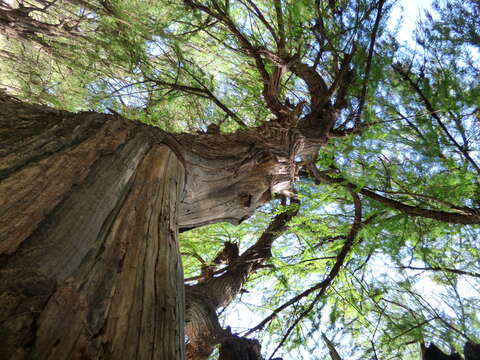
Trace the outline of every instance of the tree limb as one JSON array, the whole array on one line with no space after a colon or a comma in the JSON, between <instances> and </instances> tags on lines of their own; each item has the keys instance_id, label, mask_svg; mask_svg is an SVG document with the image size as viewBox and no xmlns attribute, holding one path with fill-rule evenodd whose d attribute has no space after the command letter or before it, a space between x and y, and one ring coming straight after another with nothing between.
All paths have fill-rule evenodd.
<instances>
[{"instance_id":1,"label":"tree limb","mask_svg":"<svg viewBox=\"0 0 480 360\"><path fill-rule=\"evenodd\" d=\"M337 176L334 178L318 170L313 164L312 166L309 166L314 178L320 183L331 184L335 184L343 186L351 191L355 191L379 202L388 207L395 209L412 216L427 218L443 222L455 224L463 224L467 225L474 224L480 224L480 214L473 212L470 214L458 213L436 210L425 209L417 206L411 206L396 200L385 197L365 188L360 188L356 185L347 181L346 179Z\"/></svg>"},{"instance_id":2,"label":"tree limb","mask_svg":"<svg viewBox=\"0 0 480 360\"><path fill-rule=\"evenodd\" d=\"M278 89L279 81L278 76L280 73L280 78L283 73L277 71L276 76L272 78L266 69L264 62L259 51L237 27L229 16L215 3L216 12L210 7L204 5L193 0L184 0L185 4L193 8L195 8L215 18L225 25L232 35L234 35L242 48L246 51L248 55L254 59L256 67L260 74L263 84L263 96L267 105L272 112L279 117L282 117L284 111L288 110L285 105L281 104L277 97L279 88Z\"/></svg>"},{"instance_id":3,"label":"tree limb","mask_svg":"<svg viewBox=\"0 0 480 360\"><path fill-rule=\"evenodd\" d=\"M374 49L378 30L382 14L382 9L386 0L380 0L378 6L377 13L374 25L371 36L368 55L367 60L365 71L365 75L362 90L360 97L359 104L354 127L361 127L361 117L364 105L366 100L366 96L369 78L373 56Z\"/></svg>"},{"instance_id":4,"label":"tree limb","mask_svg":"<svg viewBox=\"0 0 480 360\"><path fill-rule=\"evenodd\" d=\"M423 267L403 266L398 267L401 269L407 269L424 271L445 272L456 273L454 274L470 276L480 278L480 273L466 271L452 268L434 267Z\"/></svg>"},{"instance_id":5,"label":"tree limb","mask_svg":"<svg viewBox=\"0 0 480 360\"><path fill-rule=\"evenodd\" d=\"M271 360L275 354L285 342L293 330L302 319L312 310L315 305L325 293L336 277L339 273L348 254L353 245L355 239L362 226L362 205L360 199L356 193L352 191L351 195L353 199L355 210L355 215L353 224L345 242L345 243L337 257L336 263L335 263L327 277L322 282L311 288L305 291L294 299L299 299L291 303L293 304L298 301L303 297L315 291L319 290L319 292L307 308L296 319L286 332L269 359ZM274 318L270 316L274 315L278 314L280 308L284 308L287 306L278 308L266 319L256 327L265 322L265 320L269 321ZM254 330L252 329L246 334L248 334ZM293 299L286 303L290 303ZM265 325L263 324L260 328L261 328Z\"/></svg>"}]
</instances>

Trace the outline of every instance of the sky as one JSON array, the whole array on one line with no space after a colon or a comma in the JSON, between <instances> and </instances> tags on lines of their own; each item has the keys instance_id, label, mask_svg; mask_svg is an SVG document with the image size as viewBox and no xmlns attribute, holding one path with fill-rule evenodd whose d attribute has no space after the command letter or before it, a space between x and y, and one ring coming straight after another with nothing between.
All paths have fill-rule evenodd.
<instances>
[{"instance_id":1,"label":"sky","mask_svg":"<svg viewBox=\"0 0 480 360\"><path fill-rule=\"evenodd\" d=\"M397 38L401 42L405 42L410 44L414 44L413 33L418 21L425 16L424 13L425 10L431 9L432 0L399 0L395 8L392 12L390 20L390 26L393 28L401 18L402 19Z\"/></svg>"}]
</instances>

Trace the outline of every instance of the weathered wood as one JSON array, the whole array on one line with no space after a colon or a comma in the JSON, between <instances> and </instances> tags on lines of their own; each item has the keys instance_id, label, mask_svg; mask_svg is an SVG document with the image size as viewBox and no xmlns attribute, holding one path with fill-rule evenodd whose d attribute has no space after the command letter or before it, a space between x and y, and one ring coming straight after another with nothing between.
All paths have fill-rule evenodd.
<instances>
[{"instance_id":1,"label":"weathered wood","mask_svg":"<svg viewBox=\"0 0 480 360\"><path fill-rule=\"evenodd\" d=\"M194 287L186 286L186 326L185 330L188 337L188 342L186 346L186 359L191 360L208 360L216 344L220 343L221 338L226 335L219 322L217 312L217 308L210 302L209 294L201 289L199 290Z\"/></svg>"},{"instance_id":2,"label":"weathered wood","mask_svg":"<svg viewBox=\"0 0 480 360\"><path fill-rule=\"evenodd\" d=\"M131 136L134 127L129 123L94 113L73 114L32 105L14 104L2 104L2 110L0 114L0 141L2 145L0 151L0 229L2 229L0 245L0 253L12 254L18 247L38 226L72 189L76 185L81 184L90 171L93 164L103 155L113 152Z\"/></svg>"},{"instance_id":3,"label":"weathered wood","mask_svg":"<svg viewBox=\"0 0 480 360\"><path fill-rule=\"evenodd\" d=\"M187 169L186 191L179 211L179 223L181 228L186 229L221 221L237 224L251 216L258 207L266 203L276 194L290 195L298 170L294 160L304 148L304 138L295 128L289 129L280 126L273 121L260 127L232 134L226 134L221 136L205 134L179 134L175 136L182 147Z\"/></svg>"},{"instance_id":4,"label":"weathered wood","mask_svg":"<svg viewBox=\"0 0 480 360\"><path fill-rule=\"evenodd\" d=\"M2 148L5 168L14 170L5 172L0 184L1 247L4 251L0 258L0 359L182 359L184 350L184 292L182 268L176 237L178 206L184 185L184 167L168 146L156 143L144 127L109 116L89 113L75 115L43 108L17 105L17 122L4 120L15 111L14 106L2 113L2 135L21 125L24 131L15 132L20 145L12 141ZM52 127L63 123L62 131L52 131ZM70 122L74 131L68 132ZM44 117L44 127L39 125Z\"/></svg>"}]
</instances>

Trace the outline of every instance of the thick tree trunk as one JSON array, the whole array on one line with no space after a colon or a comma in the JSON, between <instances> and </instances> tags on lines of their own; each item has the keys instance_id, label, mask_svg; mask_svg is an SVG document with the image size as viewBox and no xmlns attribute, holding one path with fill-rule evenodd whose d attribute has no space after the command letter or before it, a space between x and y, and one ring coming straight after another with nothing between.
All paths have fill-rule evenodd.
<instances>
[{"instance_id":1,"label":"thick tree trunk","mask_svg":"<svg viewBox=\"0 0 480 360\"><path fill-rule=\"evenodd\" d=\"M274 120L260 127L231 134L168 134L158 129L125 120L117 116L92 113L75 114L17 102L0 94L0 271L0 359L65 359L88 358L135 359L154 358L174 360L183 358L184 336L184 286L176 236L179 228L184 230L219 221L242 222L275 194L288 195L299 169L294 159L300 155L311 155L319 145L317 139L306 139L295 127L289 128ZM251 268L238 267L220 280L226 282L216 287L210 306L214 309L230 302L240 289Z\"/></svg>"},{"instance_id":2,"label":"thick tree trunk","mask_svg":"<svg viewBox=\"0 0 480 360\"><path fill-rule=\"evenodd\" d=\"M91 113L73 114L22 104L2 104L1 116L0 211L1 238L0 247L0 359L182 359L184 350L184 291L182 270L177 241L177 216L181 193L184 186L184 167L168 146L155 143L143 127L109 116Z\"/></svg>"}]
</instances>

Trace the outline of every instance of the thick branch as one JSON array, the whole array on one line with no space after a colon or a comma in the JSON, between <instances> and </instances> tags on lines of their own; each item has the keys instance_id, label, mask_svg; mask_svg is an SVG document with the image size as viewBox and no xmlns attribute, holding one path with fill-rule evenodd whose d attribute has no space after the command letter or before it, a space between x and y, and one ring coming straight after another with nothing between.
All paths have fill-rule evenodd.
<instances>
[{"instance_id":1,"label":"thick branch","mask_svg":"<svg viewBox=\"0 0 480 360\"><path fill-rule=\"evenodd\" d=\"M277 215L262 234L258 241L244 252L232 265L232 271L247 270L243 268L251 268L249 271L254 271L272 256L271 248L274 241L287 230L288 222L298 213L299 207L298 201L294 200L293 203L289 209Z\"/></svg>"},{"instance_id":2,"label":"thick branch","mask_svg":"<svg viewBox=\"0 0 480 360\"><path fill-rule=\"evenodd\" d=\"M230 32L237 40L242 48L246 51L248 55L254 59L256 67L259 72L263 82L263 95L267 105L273 113L282 118L282 113L288 109L282 104L281 104L277 97L278 93L279 79L284 72L280 72L280 77L276 73L272 78L266 69L263 59L259 51L237 27L230 17L215 3L215 11L210 7L204 5L193 0L185 0L185 4L191 7L199 10L215 18L225 25Z\"/></svg>"},{"instance_id":3,"label":"thick branch","mask_svg":"<svg viewBox=\"0 0 480 360\"><path fill-rule=\"evenodd\" d=\"M301 61L293 62L290 68L292 72L303 80L304 80L307 85L310 94L311 100L311 104L312 112L318 112L322 106L324 104L329 100L328 93L328 87L325 81L321 75L316 71L314 67L300 62Z\"/></svg>"},{"instance_id":4,"label":"thick branch","mask_svg":"<svg viewBox=\"0 0 480 360\"><path fill-rule=\"evenodd\" d=\"M219 262L220 258L228 257L229 265L221 276L213 277L213 270L210 274L210 278L204 279L194 286L186 286L187 322L186 334L190 338L187 347L187 358L193 360L209 358L215 344L222 344L224 359L231 359L226 356L227 349L236 349L240 351L248 348L253 344L249 340L230 335L220 327L216 310L221 307L227 306L239 293L249 274L259 269L262 265L271 255L271 247L273 243L287 228L287 223L298 213L298 206L296 202L288 210L277 215L260 237L257 242L248 249L242 255L232 254L229 250L232 246L226 246L213 262Z\"/></svg>"}]
</instances>

